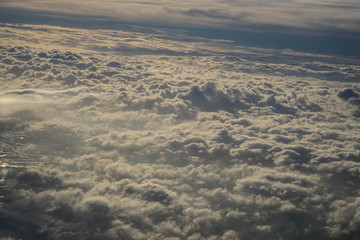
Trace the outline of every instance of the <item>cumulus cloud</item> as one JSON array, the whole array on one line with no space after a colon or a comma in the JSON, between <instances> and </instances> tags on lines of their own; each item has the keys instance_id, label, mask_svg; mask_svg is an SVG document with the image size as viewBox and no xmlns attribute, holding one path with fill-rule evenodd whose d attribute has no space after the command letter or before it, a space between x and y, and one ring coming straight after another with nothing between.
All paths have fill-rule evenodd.
<instances>
[{"instance_id":1,"label":"cumulus cloud","mask_svg":"<svg viewBox=\"0 0 360 240\"><path fill-rule=\"evenodd\" d=\"M360 117L360 99L359 94L350 89L346 89L342 91L340 91L337 96L345 101L346 101L350 104L358 108L356 109L353 113L354 116L359 117Z\"/></svg>"},{"instance_id":2,"label":"cumulus cloud","mask_svg":"<svg viewBox=\"0 0 360 240\"><path fill-rule=\"evenodd\" d=\"M2 90L0 94L0 141L1 183L0 237L11 239L289 239L356 239L359 232L359 182L360 132L358 118L354 114L358 106L359 90L357 84L359 69L356 64L314 55L300 56L296 54L268 50L235 48L233 54L226 50L225 43L210 41L188 43L165 39L158 35L144 34L119 31L67 29L63 28L7 25L2 45L0 66ZM122 55L116 40L127 43L132 49L151 49L146 54ZM77 45L65 41L72 34ZM16 36L20 33L27 33L25 41ZM202 54L188 54L190 50Z\"/></svg>"}]
</instances>

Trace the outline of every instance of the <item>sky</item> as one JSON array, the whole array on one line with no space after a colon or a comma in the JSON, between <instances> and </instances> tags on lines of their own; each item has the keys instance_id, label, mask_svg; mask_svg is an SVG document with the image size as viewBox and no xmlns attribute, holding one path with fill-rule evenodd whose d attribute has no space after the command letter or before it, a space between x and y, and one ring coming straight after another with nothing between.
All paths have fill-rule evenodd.
<instances>
[{"instance_id":1,"label":"sky","mask_svg":"<svg viewBox=\"0 0 360 240\"><path fill-rule=\"evenodd\" d=\"M360 128L359 1L147 1L76 1L0 1L0 239L135 239L222 239L226 240L247 239L271 240L280 239L358 239L360 231Z\"/></svg>"}]
</instances>

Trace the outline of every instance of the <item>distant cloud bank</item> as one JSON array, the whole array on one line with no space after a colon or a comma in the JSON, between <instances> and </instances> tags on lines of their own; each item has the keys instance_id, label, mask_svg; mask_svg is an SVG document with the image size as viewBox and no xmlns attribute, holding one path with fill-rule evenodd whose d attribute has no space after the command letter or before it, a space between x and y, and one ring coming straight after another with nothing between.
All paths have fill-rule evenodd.
<instances>
[{"instance_id":1,"label":"distant cloud bank","mask_svg":"<svg viewBox=\"0 0 360 240\"><path fill-rule=\"evenodd\" d=\"M221 1L217 0L205 1L162 1L158 0L148 1L119 1L111 0L99 2L94 0L86 1L81 0L71 1L32 0L28 1L21 0L17 1L4 1L0 3L0 22L15 23L47 24L76 27L114 28L119 29L124 28L118 24L139 25L146 28L166 27L186 30L192 35L197 35L234 40L246 45L270 48L288 48L310 52L318 52L345 55L360 56L360 50L358 49L360 32L359 1L309 1L305 0L287 1Z\"/></svg>"},{"instance_id":2,"label":"distant cloud bank","mask_svg":"<svg viewBox=\"0 0 360 240\"><path fill-rule=\"evenodd\" d=\"M360 30L358 11L360 6L358 1L326 1L316 2L304 0L288 1L216 1L218 0L192 2L164 1L155 0L151 1L116 1L110 0L101 2L92 0L88 1L77 0L75 1L64 1L38 0L24 1L20 0L18 1L6 1L1 3L2 8L16 8L20 10L36 11L45 14L63 14L64 17L70 17L74 15L97 18L119 20L130 23L150 23L155 25L197 27L201 26L227 28L231 29L242 28L249 28L255 30L270 31L281 30L281 27L288 27L296 29L302 29L305 31L340 31L359 32Z\"/></svg>"}]
</instances>

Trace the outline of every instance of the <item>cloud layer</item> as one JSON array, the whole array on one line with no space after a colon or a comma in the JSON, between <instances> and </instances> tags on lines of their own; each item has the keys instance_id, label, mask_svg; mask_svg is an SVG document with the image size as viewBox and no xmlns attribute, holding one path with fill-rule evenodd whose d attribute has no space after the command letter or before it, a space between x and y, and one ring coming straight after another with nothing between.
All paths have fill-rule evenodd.
<instances>
[{"instance_id":1,"label":"cloud layer","mask_svg":"<svg viewBox=\"0 0 360 240\"><path fill-rule=\"evenodd\" d=\"M220 1L216 0L191 2L181 2L169 0L135 1L136 2L122 1L122 2L110 0L104 2L79 0L58 2L49 0L20 1L6 1L1 4L3 8L14 8L18 11L33 11L38 14L43 15L51 13L66 18L78 18L86 16L88 20L100 19L105 20L118 20L129 23L148 24L165 26L208 27L235 29L254 29L264 31L287 31L291 30L297 32L300 28L305 32L318 32L329 33L333 31L359 33L359 23L358 10L360 6L358 1L326 1L316 2L304 0L288 1Z\"/></svg>"},{"instance_id":2,"label":"cloud layer","mask_svg":"<svg viewBox=\"0 0 360 240\"><path fill-rule=\"evenodd\" d=\"M208 41L194 41L184 42L164 39L161 35L142 34L133 32L80 30L42 26L8 25L2 27L0 71L2 90L0 96L1 191L0 236L11 239L290 239L356 239L359 233L359 193L360 149L358 65L345 60L312 55L300 56L294 52L236 48L224 42Z\"/></svg>"}]
</instances>

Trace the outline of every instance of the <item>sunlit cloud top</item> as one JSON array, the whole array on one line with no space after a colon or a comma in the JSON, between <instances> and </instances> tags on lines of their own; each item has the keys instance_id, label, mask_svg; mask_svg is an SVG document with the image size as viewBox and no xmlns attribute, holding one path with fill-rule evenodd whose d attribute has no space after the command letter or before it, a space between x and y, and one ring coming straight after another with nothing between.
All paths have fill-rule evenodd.
<instances>
[{"instance_id":1,"label":"sunlit cloud top","mask_svg":"<svg viewBox=\"0 0 360 240\"><path fill-rule=\"evenodd\" d=\"M257 1L146 1L141 2L89 1L0 1L0 239L42 239L116 240L161 239L198 240L225 239L229 240L250 239L272 240L279 239L358 239L360 231L360 53L358 2Z\"/></svg>"}]
</instances>

